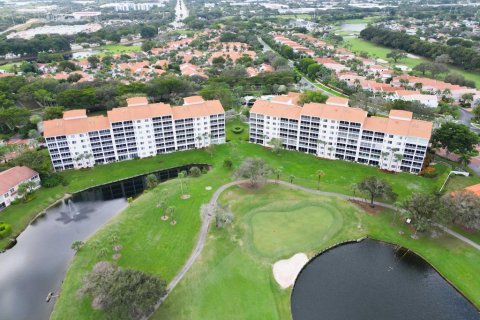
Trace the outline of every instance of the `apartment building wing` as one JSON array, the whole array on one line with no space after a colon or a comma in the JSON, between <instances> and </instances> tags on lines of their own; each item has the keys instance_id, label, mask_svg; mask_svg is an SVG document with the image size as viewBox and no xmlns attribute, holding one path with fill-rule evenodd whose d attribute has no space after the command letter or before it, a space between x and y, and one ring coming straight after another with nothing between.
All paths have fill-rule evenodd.
<instances>
[{"instance_id":1,"label":"apartment building wing","mask_svg":"<svg viewBox=\"0 0 480 320\"><path fill-rule=\"evenodd\" d=\"M312 154L323 158L348 160L376 166L386 170L419 173L422 167L431 134L432 124L429 122L412 119L412 113L396 110L392 110L388 118L374 117L367 117L367 112L357 108L329 104L309 103L302 107L294 103L282 103L280 98L269 100L257 100L250 112L250 142L268 146L271 139L276 138L282 139L284 148Z\"/></svg>"},{"instance_id":2,"label":"apartment building wing","mask_svg":"<svg viewBox=\"0 0 480 320\"><path fill-rule=\"evenodd\" d=\"M33 189L37 189L40 188L40 179L39 174L35 171L28 167L22 166L17 166L0 172L0 211L7 207L15 200L20 197L18 194L18 189L22 183L31 182L35 183Z\"/></svg>"},{"instance_id":3,"label":"apartment building wing","mask_svg":"<svg viewBox=\"0 0 480 320\"><path fill-rule=\"evenodd\" d=\"M44 121L44 134L55 171L56 170L90 167L94 165L136 158L144 158L158 154L188 149L205 147L211 144L220 144L225 142L225 120L223 107L218 100L206 101L199 97L189 97L185 99L185 105L175 107L162 103L149 104L145 97L134 97L127 100L127 107L116 108L108 111L106 116L87 117L85 110L71 110L64 113L63 119Z\"/></svg>"}]
</instances>

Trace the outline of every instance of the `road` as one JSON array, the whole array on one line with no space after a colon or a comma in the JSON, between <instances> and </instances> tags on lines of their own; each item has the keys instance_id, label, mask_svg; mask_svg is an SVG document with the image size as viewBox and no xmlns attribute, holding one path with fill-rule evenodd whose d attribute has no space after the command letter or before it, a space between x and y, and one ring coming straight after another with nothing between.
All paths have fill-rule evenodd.
<instances>
[{"instance_id":1,"label":"road","mask_svg":"<svg viewBox=\"0 0 480 320\"><path fill-rule=\"evenodd\" d=\"M237 181L234 181L221 186L215 191L210 200L209 203L201 208L200 213L202 222L199 235L195 247L190 256L182 268L167 286L166 295L161 298L156 305L152 314L156 311L186 274L193 265L200 255L204 247L211 221L214 216L218 200L221 194L230 187L248 183L248 180L241 180ZM297 185L281 180L267 179L265 183L277 184L312 194L340 198L346 200L354 200L364 202L365 199L332 192L327 192L308 188ZM473 241L455 232L444 226L436 224L437 226L445 232L480 251L480 245ZM374 201L375 205L395 210L403 210L390 204Z\"/></svg>"},{"instance_id":2,"label":"road","mask_svg":"<svg viewBox=\"0 0 480 320\"><path fill-rule=\"evenodd\" d=\"M462 108L460 108L461 113L459 121L469 127L470 129L478 134L480 134L480 129L477 128L471 125L471 120L473 117L472 113L467 111Z\"/></svg>"},{"instance_id":3,"label":"road","mask_svg":"<svg viewBox=\"0 0 480 320\"><path fill-rule=\"evenodd\" d=\"M183 20L189 16L189 12L188 9L185 4L184 0L177 0L176 6L175 9L175 19L173 23L172 21L172 25L174 29L179 29L183 27L184 27L184 25Z\"/></svg>"},{"instance_id":4,"label":"road","mask_svg":"<svg viewBox=\"0 0 480 320\"><path fill-rule=\"evenodd\" d=\"M334 95L318 87L311 81L302 75L302 77L298 84L301 90L309 90L322 91L322 93L328 96L332 96ZM271 51L275 52L268 44L261 39L261 37L258 37L258 41L263 45L263 52ZM293 70L294 66L294 62L292 60L288 60L288 66L292 68Z\"/></svg>"}]
</instances>

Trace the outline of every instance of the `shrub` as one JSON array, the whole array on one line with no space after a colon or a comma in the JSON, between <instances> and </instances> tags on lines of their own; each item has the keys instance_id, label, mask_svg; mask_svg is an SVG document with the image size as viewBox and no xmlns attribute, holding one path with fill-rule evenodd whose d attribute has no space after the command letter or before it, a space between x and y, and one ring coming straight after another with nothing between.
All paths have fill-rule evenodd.
<instances>
[{"instance_id":1,"label":"shrub","mask_svg":"<svg viewBox=\"0 0 480 320\"><path fill-rule=\"evenodd\" d=\"M0 239L2 239L9 235L12 231L11 225L7 223L3 222L0 222Z\"/></svg>"},{"instance_id":2,"label":"shrub","mask_svg":"<svg viewBox=\"0 0 480 320\"><path fill-rule=\"evenodd\" d=\"M233 167L233 163L232 160L228 159L225 159L223 163L223 166L228 169L231 169Z\"/></svg>"},{"instance_id":3,"label":"shrub","mask_svg":"<svg viewBox=\"0 0 480 320\"><path fill-rule=\"evenodd\" d=\"M244 128L239 126L236 126L232 128L231 131L235 134L239 134L243 132L244 130Z\"/></svg>"},{"instance_id":4,"label":"shrub","mask_svg":"<svg viewBox=\"0 0 480 320\"><path fill-rule=\"evenodd\" d=\"M143 319L153 312L158 299L166 294L166 282L155 276L147 274L141 271L120 268L115 266L109 262L101 261L96 264L93 269L84 279L82 287L78 293L82 296L89 295L92 299L92 308L103 310L109 319L130 320Z\"/></svg>"},{"instance_id":5,"label":"shrub","mask_svg":"<svg viewBox=\"0 0 480 320\"><path fill-rule=\"evenodd\" d=\"M422 175L426 178L434 178L438 176L438 173L436 169L432 167L428 167L423 170Z\"/></svg>"},{"instance_id":6,"label":"shrub","mask_svg":"<svg viewBox=\"0 0 480 320\"><path fill-rule=\"evenodd\" d=\"M189 172L192 177L199 177L201 174L202 173L199 167L195 166L194 166L190 168Z\"/></svg>"},{"instance_id":7,"label":"shrub","mask_svg":"<svg viewBox=\"0 0 480 320\"><path fill-rule=\"evenodd\" d=\"M41 183L43 187L48 188L52 188L60 184L65 185L63 186L68 185L68 183L64 177L61 174L57 173L52 173L50 174L41 176Z\"/></svg>"}]
</instances>

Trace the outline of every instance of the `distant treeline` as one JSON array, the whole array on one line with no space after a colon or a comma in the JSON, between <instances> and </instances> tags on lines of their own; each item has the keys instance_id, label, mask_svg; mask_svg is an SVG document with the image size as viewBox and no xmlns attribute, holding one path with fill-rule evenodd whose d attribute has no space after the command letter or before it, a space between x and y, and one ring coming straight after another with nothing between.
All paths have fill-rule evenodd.
<instances>
[{"instance_id":1,"label":"distant treeline","mask_svg":"<svg viewBox=\"0 0 480 320\"><path fill-rule=\"evenodd\" d=\"M460 46L451 46L439 43L431 43L427 41L419 39L417 36L409 35L403 32L390 30L371 26L361 31L360 36L364 39L389 48L403 50L410 53L419 55L428 58L434 59L439 56L445 54L449 55L452 64L467 70L480 70L480 53L479 53L473 49Z\"/></svg>"},{"instance_id":2,"label":"distant treeline","mask_svg":"<svg viewBox=\"0 0 480 320\"><path fill-rule=\"evenodd\" d=\"M36 56L40 52L63 52L70 51L71 49L68 38L66 37L54 34L55 35L37 35L32 39L28 40L24 39L6 39L0 42L0 55L4 55L10 53L25 55L30 56Z\"/></svg>"}]
</instances>

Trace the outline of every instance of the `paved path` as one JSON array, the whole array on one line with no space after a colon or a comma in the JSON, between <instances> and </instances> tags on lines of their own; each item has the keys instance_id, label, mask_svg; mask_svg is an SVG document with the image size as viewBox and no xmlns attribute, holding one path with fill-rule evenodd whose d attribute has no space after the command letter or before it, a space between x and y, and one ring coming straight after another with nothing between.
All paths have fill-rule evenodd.
<instances>
[{"instance_id":1,"label":"paved path","mask_svg":"<svg viewBox=\"0 0 480 320\"><path fill-rule=\"evenodd\" d=\"M445 232L462 241L472 246L478 250L480 250L480 245L473 241L454 231L442 225L436 224L437 227L441 229Z\"/></svg>"},{"instance_id":2,"label":"paved path","mask_svg":"<svg viewBox=\"0 0 480 320\"><path fill-rule=\"evenodd\" d=\"M202 208L200 213L201 215L202 224L195 248L182 268L167 286L167 293L157 304L152 314L156 311L161 304L168 296L185 275L195 262L200 255L204 247L210 223L214 215L214 210L221 194L227 189L244 183L248 183L248 180L238 180L223 185L215 191L206 207L208 208ZM290 183L282 180L267 179L266 182L269 183L277 184L312 194L324 196L335 197L347 200L353 200L365 202L364 198L350 196L343 194L331 192L327 192L308 188ZM478 250L480 250L480 245L446 227L441 225L436 226L456 238L472 246ZM395 210L399 210L399 208L390 204L374 201L375 205Z\"/></svg>"}]
</instances>

